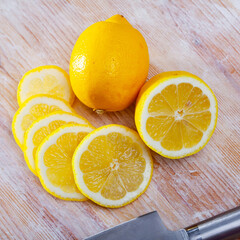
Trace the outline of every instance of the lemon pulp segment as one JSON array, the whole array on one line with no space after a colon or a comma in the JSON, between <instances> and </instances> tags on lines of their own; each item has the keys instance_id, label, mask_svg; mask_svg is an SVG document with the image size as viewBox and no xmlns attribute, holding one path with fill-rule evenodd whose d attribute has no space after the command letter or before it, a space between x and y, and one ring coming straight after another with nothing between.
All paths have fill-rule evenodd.
<instances>
[{"instance_id":1,"label":"lemon pulp segment","mask_svg":"<svg viewBox=\"0 0 240 240\"><path fill-rule=\"evenodd\" d=\"M159 93L153 97L148 107L148 112L150 116L147 121L146 125L146 129L148 133L154 140L159 141L164 148L171 151L171 150L176 151L185 148L190 148L200 142L203 135L203 131L206 131L211 121L211 114L209 110L210 104L208 97L204 94L200 88L194 87L189 83L181 83L179 84L171 84L166 87Z\"/></svg>"},{"instance_id":2,"label":"lemon pulp segment","mask_svg":"<svg viewBox=\"0 0 240 240\"><path fill-rule=\"evenodd\" d=\"M133 142L131 138L124 136L120 133L109 133L108 135L96 137L91 143L88 148L88 150L83 153L80 160L80 168L83 173L83 178L87 186L91 191L96 192L100 191L102 196L108 199L116 200L125 196L127 192L135 191L139 187L143 180L143 175L146 163L142 156L142 151L139 145Z\"/></svg>"},{"instance_id":3,"label":"lemon pulp segment","mask_svg":"<svg viewBox=\"0 0 240 240\"><path fill-rule=\"evenodd\" d=\"M72 156L76 148L80 142L88 133L86 132L82 132L78 133L66 133L60 136L56 141L57 142L49 147L44 154L44 164L47 168L46 174L49 180L53 185L62 189L63 191L68 193L79 192L75 184L72 171Z\"/></svg>"},{"instance_id":4,"label":"lemon pulp segment","mask_svg":"<svg viewBox=\"0 0 240 240\"><path fill-rule=\"evenodd\" d=\"M43 116L53 112L55 111L59 111L62 109L58 107L59 106L44 104L42 102L31 107L28 114L25 115L22 120L21 126L24 131L26 131L29 126L30 126L32 122Z\"/></svg>"}]
</instances>

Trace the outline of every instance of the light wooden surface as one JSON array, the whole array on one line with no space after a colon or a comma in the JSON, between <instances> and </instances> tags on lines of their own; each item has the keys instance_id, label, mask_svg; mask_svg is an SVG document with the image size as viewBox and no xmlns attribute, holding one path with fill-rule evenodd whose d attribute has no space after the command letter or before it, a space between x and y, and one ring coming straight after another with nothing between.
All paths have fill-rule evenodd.
<instances>
[{"instance_id":1,"label":"light wooden surface","mask_svg":"<svg viewBox=\"0 0 240 240\"><path fill-rule=\"evenodd\" d=\"M0 239L81 239L135 217L156 209L169 229L178 229L197 222L239 205L240 201L240 75L240 0L165 0L139 1L135 0L107 1L81 1L0 0L0 70L1 74L0 81ZM104 20L117 13L124 15L132 25L141 31L148 44L150 56L150 64L149 78L158 73L170 70L184 70L194 73L206 81L215 93L219 104L219 116L216 130L208 145L196 155L180 160L170 160L153 153L154 159L154 172L152 181L146 193L130 205L119 209L106 209L98 206L89 201L84 203L63 201L53 197L43 190L37 178L28 170L21 151L14 141L11 130L11 121L18 107L16 96L17 85L22 75L27 71L40 65L55 64L67 70L72 49L77 38L85 28L99 20ZM122 112L110 113L99 116L76 100L74 106L78 113L85 117L97 127L112 123L122 124L134 128L134 105Z\"/></svg>"}]
</instances>

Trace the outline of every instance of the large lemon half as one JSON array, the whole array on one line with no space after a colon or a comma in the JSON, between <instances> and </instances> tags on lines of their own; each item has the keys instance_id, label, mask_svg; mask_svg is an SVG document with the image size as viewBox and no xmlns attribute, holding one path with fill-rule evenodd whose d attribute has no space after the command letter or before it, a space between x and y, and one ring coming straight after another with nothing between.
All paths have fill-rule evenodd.
<instances>
[{"instance_id":1,"label":"large lemon half","mask_svg":"<svg viewBox=\"0 0 240 240\"><path fill-rule=\"evenodd\" d=\"M191 155L199 151L206 145L213 133L217 122L217 101L215 95L206 83L198 77L189 73L181 71L164 73L157 75L147 82L143 87L138 98L135 113L135 122L139 133L143 140L151 149L164 156L170 158L180 158Z\"/></svg>"}]
</instances>

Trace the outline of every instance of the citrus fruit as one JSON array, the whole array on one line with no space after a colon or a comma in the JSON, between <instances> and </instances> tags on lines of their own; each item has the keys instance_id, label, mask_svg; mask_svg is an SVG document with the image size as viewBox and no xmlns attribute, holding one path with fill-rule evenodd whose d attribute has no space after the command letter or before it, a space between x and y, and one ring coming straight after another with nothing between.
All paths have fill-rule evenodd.
<instances>
[{"instance_id":1,"label":"citrus fruit","mask_svg":"<svg viewBox=\"0 0 240 240\"><path fill-rule=\"evenodd\" d=\"M147 45L143 37L139 31L132 27L124 17L120 15L116 15L104 21L98 22L90 26L81 34L76 43L72 52L70 63L70 79L73 90L79 100L89 107L96 110L115 111L121 110L129 106L135 99L141 87L147 78L149 65L149 58Z\"/></svg>"},{"instance_id":2,"label":"citrus fruit","mask_svg":"<svg viewBox=\"0 0 240 240\"><path fill-rule=\"evenodd\" d=\"M69 104L62 100L61 99L46 95L37 95L32 97L25 101L19 109L18 109L13 118L12 127L13 134L16 141L22 150L23 149L24 135L24 134L27 129L32 123L34 121L43 116L55 111L61 110L67 112L74 112L74 111L70 106Z\"/></svg>"},{"instance_id":3,"label":"citrus fruit","mask_svg":"<svg viewBox=\"0 0 240 240\"><path fill-rule=\"evenodd\" d=\"M151 149L168 158L180 158L191 155L199 151L206 145L214 131L217 120L217 101L215 95L206 83L198 77L187 72L179 71L164 73L157 75L146 83L141 90L137 100L135 115L135 122L139 133L143 140Z\"/></svg>"},{"instance_id":4,"label":"citrus fruit","mask_svg":"<svg viewBox=\"0 0 240 240\"><path fill-rule=\"evenodd\" d=\"M74 124L68 124L59 128L45 138L38 148L36 154L36 167L38 175L42 185L46 191L58 198L66 200L72 200L81 201L88 200L80 192L77 187L74 181L73 173L72 168L72 156L76 148L83 138L90 132L94 129L93 127Z\"/></svg>"},{"instance_id":5,"label":"citrus fruit","mask_svg":"<svg viewBox=\"0 0 240 240\"><path fill-rule=\"evenodd\" d=\"M136 132L124 126L112 124L101 127L93 131L83 139L77 148L73 156L73 169L75 181L80 190L85 196L101 206L115 208L123 206L133 201L141 195L147 188L151 179L153 168L153 164L149 149L146 146Z\"/></svg>"},{"instance_id":6,"label":"citrus fruit","mask_svg":"<svg viewBox=\"0 0 240 240\"><path fill-rule=\"evenodd\" d=\"M38 147L44 139L46 137L52 132L63 125L67 124L68 123L75 123L85 125L91 125L87 120L80 116L76 114L59 111L57 111L37 119L38 120L34 121L26 131L24 137L24 144L23 149L24 153L24 157L29 168L36 176L35 158L35 154Z\"/></svg>"},{"instance_id":7,"label":"citrus fruit","mask_svg":"<svg viewBox=\"0 0 240 240\"><path fill-rule=\"evenodd\" d=\"M25 101L29 98L35 95L40 94L46 94L58 97L72 104L74 100L74 94L72 90L68 74L61 68L57 66L51 65L46 65L48 66L43 66L35 68L31 70L24 74L24 75L19 83L17 93L17 98L19 106Z\"/></svg>"}]
</instances>

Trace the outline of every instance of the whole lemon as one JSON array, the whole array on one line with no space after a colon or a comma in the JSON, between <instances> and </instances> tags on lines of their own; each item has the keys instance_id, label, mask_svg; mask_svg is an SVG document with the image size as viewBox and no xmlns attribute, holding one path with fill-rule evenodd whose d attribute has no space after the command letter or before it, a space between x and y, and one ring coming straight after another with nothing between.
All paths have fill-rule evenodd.
<instances>
[{"instance_id":1,"label":"whole lemon","mask_svg":"<svg viewBox=\"0 0 240 240\"><path fill-rule=\"evenodd\" d=\"M149 66L149 57L147 44L139 31L132 27L126 19L120 15L115 15L105 21L98 22L90 26L81 34L76 43L72 52L70 63L70 79L73 90L79 100L89 107L95 110L116 111L122 110L129 106L135 99L141 87L147 78Z\"/></svg>"}]
</instances>

